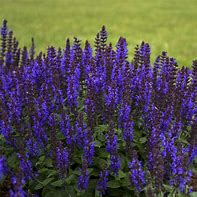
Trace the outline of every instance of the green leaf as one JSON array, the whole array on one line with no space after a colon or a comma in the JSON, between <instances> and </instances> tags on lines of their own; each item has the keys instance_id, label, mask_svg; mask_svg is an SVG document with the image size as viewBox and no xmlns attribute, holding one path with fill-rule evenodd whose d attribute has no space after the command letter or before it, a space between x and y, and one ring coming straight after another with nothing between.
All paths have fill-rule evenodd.
<instances>
[{"instance_id":1,"label":"green leaf","mask_svg":"<svg viewBox=\"0 0 197 197\"><path fill-rule=\"evenodd\" d=\"M102 125L97 125L99 126L95 127L95 131L98 132L100 132L107 131L109 126L108 124L100 124Z\"/></svg>"},{"instance_id":2,"label":"green leaf","mask_svg":"<svg viewBox=\"0 0 197 197\"><path fill-rule=\"evenodd\" d=\"M80 174L80 173L79 169L75 169L72 173L79 176Z\"/></svg>"},{"instance_id":3,"label":"green leaf","mask_svg":"<svg viewBox=\"0 0 197 197\"><path fill-rule=\"evenodd\" d=\"M65 190L67 195L65 196L70 197L75 197L76 195L76 194L75 190L73 186L66 186L66 190Z\"/></svg>"},{"instance_id":4,"label":"green leaf","mask_svg":"<svg viewBox=\"0 0 197 197\"><path fill-rule=\"evenodd\" d=\"M147 142L147 138L145 137L141 137L139 141L140 141L141 144L143 144Z\"/></svg>"},{"instance_id":5,"label":"green leaf","mask_svg":"<svg viewBox=\"0 0 197 197\"><path fill-rule=\"evenodd\" d=\"M192 192L190 195L190 197L197 197L197 192Z\"/></svg>"},{"instance_id":6,"label":"green leaf","mask_svg":"<svg viewBox=\"0 0 197 197\"><path fill-rule=\"evenodd\" d=\"M29 189L31 190L35 190L33 189L37 186L38 182L34 180L31 179L31 181L30 179L28 185L29 183Z\"/></svg>"},{"instance_id":7,"label":"green leaf","mask_svg":"<svg viewBox=\"0 0 197 197\"><path fill-rule=\"evenodd\" d=\"M174 189L169 185L163 184L164 187L166 191L170 192Z\"/></svg>"},{"instance_id":8,"label":"green leaf","mask_svg":"<svg viewBox=\"0 0 197 197\"><path fill-rule=\"evenodd\" d=\"M97 167L100 167L98 168L103 169L105 166L106 162L107 161L103 159L98 157L95 157L93 160Z\"/></svg>"},{"instance_id":9,"label":"green leaf","mask_svg":"<svg viewBox=\"0 0 197 197\"><path fill-rule=\"evenodd\" d=\"M81 193L81 192L76 196L81 197L93 197L93 193L91 192L87 192ZM69 196L72 197L74 196Z\"/></svg>"},{"instance_id":10,"label":"green leaf","mask_svg":"<svg viewBox=\"0 0 197 197\"><path fill-rule=\"evenodd\" d=\"M71 175L65 179L65 180L68 185L76 179L76 175L74 174Z\"/></svg>"},{"instance_id":11,"label":"green leaf","mask_svg":"<svg viewBox=\"0 0 197 197\"><path fill-rule=\"evenodd\" d=\"M47 192L44 196L45 197L52 197L56 196L56 192L52 191Z\"/></svg>"},{"instance_id":12,"label":"green leaf","mask_svg":"<svg viewBox=\"0 0 197 197\"><path fill-rule=\"evenodd\" d=\"M94 140L95 146L96 147L100 148L102 145L100 141L96 140L95 142Z\"/></svg>"},{"instance_id":13,"label":"green leaf","mask_svg":"<svg viewBox=\"0 0 197 197\"><path fill-rule=\"evenodd\" d=\"M57 139L60 140L65 140L65 139L64 135L60 132L58 132L57 135Z\"/></svg>"},{"instance_id":14,"label":"green leaf","mask_svg":"<svg viewBox=\"0 0 197 197\"><path fill-rule=\"evenodd\" d=\"M79 197L93 197L93 193L91 192L86 192L88 191L84 192L79 191L76 196ZM72 197L72 196L71 195L71 197Z\"/></svg>"},{"instance_id":15,"label":"green leaf","mask_svg":"<svg viewBox=\"0 0 197 197\"><path fill-rule=\"evenodd\" d=\"M37 166L42 165L45 159L45 156L44 155L40 157L38 161L37 161L35 165Z\"/></svg>"},{"instance_id":16,"label":"green leaf","mask_svg":"<svg viewBox=\"0 0 197 197\"><path fill-rule=\"evenodd\" d=\"M16 153L13 153L8 157L7 162L8 166L12 168L16 168L19 164L19 161L17 156Z\"/></svg>"},{"instance_id":17,"label":"green leaf","mask_svg":"<svg viewBox=\"0 0 197 197\"><path fill-rule=\"evenodd\" d=\"M0 137L0 141L4 142L5 140L5 139L1 133Z\"/></svg>"},{"instance_id":18,"label":"green leaf","mask_svg":"<svg viewBox=\"0 0 197 197\"><path fill-rule=\"evenodd\" d=\"M100 197L101 196L99 191L97 189L95 192L95 196L93 197Z\"/></svg>"},{"instance_id":19,"label":"green leaf","mask_svg":"<svg viewBox=\"0 0 197 197\"><path fill-rule=\"evenodd\" d=\"M45 186L43 184L39 183L40 184L36 185L34 189L37 190L39 190L43 188Z\"/></svg>"},{"instance_id":20,"label":"green leaf","mask_svg":"<svg viewBox=\"0 0 197 197\"><path fill-rule=\"evenodd\" d=\"M131 184L128 176L126 177L124 178L126 179L121 180L121 185L124 187L130 186Z\"/></svg>"},{"instance_id":21,"label":"green leaf","mask_svg":"<svg viewBox=\"0 0 197 197\"><path fill-rule=\"evenodd\" d=\"M130 191L124 191L123 197L129 197L134 196L134 192Z\"/></svg>"},{"instance_id":22,"label":"green leaf","mask_svg":"<svg viewBox=\"0 0 197 197\"><path fill-rule=\"evenodd\" d=\"M57 173L57 171L56 170L52 170L52 173L51 171L47 177L48 178L49 178L56 175Z\"/></svg>"},{"instance_id":23,"label":"green leaf","mask_svg":"<svg viewBox=\"0 0 197 197\"><path fill-rule=\"evenodd\" d=\"M42 163L45 159L45 155L44 155L39 158L39 162L41 162Z\"/></svg>"},{"instance_id":24,"label":"green leaf","mask_svg":"<svg viewBox=\"0 0 197 197\"><path fill-rule=\"evenodd\" d=\"M84 104L83 106L79 107L78 112L80 112L84 110Z\"/></svg>"},{"instance_id":25,"label":"green leaf","mask_svg":"<svg viewBox=\"0 0 197 197\"><path fill-rule=\"evenodd\" d=\"M110 188L106 191L108 192L108 196L114 196L119 197L123 195L124 191L123 190L119 188L120 189L116 188Z\"/></svg>"},{"instance_id":26,"label":"green leaf","mask_svg":"<svg viewBox=\"0 0 197 197\"><path fill-rule=\"evenodd\" d=\"M119 181L115 180L112 180L108 182L107 185L109 188L119 188L121 185Z\"/></svg>"},{"instance_id":27,"label":"green leaf","mask_svg":"<svg viewBox=\"0 0 197 197\"><path fill-rule=\"evenodd\" d=\"M41 183L45 186L48 184L53 180L55 179L53 178L48 178L46 179Z\"/></svg>"},{"instance_id":28,"label":"green leaf","mask_svg":"<svg viewBox=\"0 0 197 197\"><path fill-rule=\"evenodd\" d=\"M116 180L119 180L126 177L126 174L122 171L120 170L118 173L118 177L117 175Z\"/></svg>"},{"instance_id":29,"label":"green leaf","mask_svg":"<svg viewBox=\"0 0 197 197\"><path fill-rule=\"evenodd\" d=\"M121 152L120 156L121 160L121 167L123 170L126 166L127 168L128 158L124 155L126 154L122 154Z\"/></svg>"},{"instance_id":30,"label":"green leaf","mask_svg":"<svg viewBox=\"0 0 197 197\"><path fill-rule=\"evenodd\" d=\"M81 157L80 159L79 155L75 155L74 158L74 162L78 164L81 164L82 162Z\"/></svg>"},{"instance_id":31,"label":"green leaf","mask_svg":"<svg viewBox=\"0 0 197 197\"><path fill-rule=\"evenodd\" d=\"M52 192L57 188L50 186L52 185L48 185L46 186L42 189L42 193L41 196L46 197L44 196L48 195L48 193Z\"/></svg>"},{"instance_id":32,"label":"green leaf","mask_svg":"<svg viewBox=\"0 0 197 197\"><path fill-rule=\"evenodd\" d=\"M94 171L90 173L90 176L94 176L98 177L100 172L100 170L98 169L94 169Z\"/></svg>"},{"instance_id":33,"label":"green leaf","mask_svg":"<svg viewBox=\"0 0 197 197\"><path fill-rule=\"evenodd\" d=\"M52 168L53 167L53 163L51 158L49 158L45 160L44 165L47 167Z\"/></svg>"},{"instance_id":34,"label":"green leaf","mask_svg":"<svg viewBox=\"0 0 197 197\"><path fill-rule=\"evenodd\" d=\"M122 129L115 129L115 133L119 135L120 136L121 135L122 137L122 131L123 133Z\"/></svg>"},{"instance_id":35,"label":"green leaf","mask_svg":"<svg viewBox=\"0 0 197 197\"><path fill-rule=\"evenodd\" d=\"M46 168L41 168L41 169L37 171L41 174L49 174L50 169Z\"/></svg>"},{"instance_id":36,"label":"green leaf","mask_svg":"<svg viewBox=\"0 0 197 197\"><path fill-rule=\"evenodd\" d=\"M47 191L45 195L43 196L46 197L66 197L64 196L69 197L73 197L69 195L68 195L66 191L67 190L59 189L55 189Z\"/></svg>"},{"instance_id":37,"label":"green leaf","mask_svg":"<svg viewBox=\"0 0 197 197\"><path fill-rule=\"evenodd\" d=\"M93 172L94 170L94 168L88 168L88 170L89 174Z\"/></svg>"},{"instance_id":38,"label":"green leaf","mask_svg":"<svg viewBox=\"0 0 197 197\"><path fill-rule=\"evenodd\" d=\"M84 107L84 99L81 97L79 97L78 102L78 106L79 108Z\"/></svg>"},{"instance_id":39,"label":"green leaf","mask_svg":"<svg viewBox=\"0 0 197 197\"><path fill-rule=\"evenodd\" d=\"M57 187L61 187L64 183L64 181L62 180L57 180L59 181L52 182L51 185Z\"/></svg>"},{"instance_id":40,"label":"green leaf","mask_svg":"<svg viewBox=\"0 0 197 197\"><path fill-rule=\"evenodd\" d=\"M107 158L109 155L104 148L103 148L99 149L99 150L98 154L100 158Z\"/></svg>"}]
</instances>

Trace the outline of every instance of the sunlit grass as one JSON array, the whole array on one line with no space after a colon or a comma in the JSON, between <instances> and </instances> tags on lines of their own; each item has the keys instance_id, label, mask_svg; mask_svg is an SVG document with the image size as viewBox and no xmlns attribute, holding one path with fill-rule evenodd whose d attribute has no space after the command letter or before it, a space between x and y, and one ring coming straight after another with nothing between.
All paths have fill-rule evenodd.
<instances>
[{"instance_id":1,"label":"sunlit grass","mask_svg":"<svg viewBox=\"0 0 197 197\"><path fill-rule=\"evenodd\" d=\"M13 30L21 45L30 45L31 37L35 38L36 45L38 50L44 50L49 45L64 47L65 39L69 36L71 38L75 36L84 41L87 39L93 42L95 36L103 24L107 27L109 34L109 39L114 45L120 36L126 37L129 45L129 49L130 57L133 53L133 48L143 40L150 43L152 51L152 59L154 60L156 55L160 54L162 50L168 51L169 55L175 57L180 65L191 65L193 59L197 58L197 10L197 0L148 0L144 1L134 0L60 0L0 0L0 20L7 19L9 23L9 27Z\"/></svg>"}]
</instances>

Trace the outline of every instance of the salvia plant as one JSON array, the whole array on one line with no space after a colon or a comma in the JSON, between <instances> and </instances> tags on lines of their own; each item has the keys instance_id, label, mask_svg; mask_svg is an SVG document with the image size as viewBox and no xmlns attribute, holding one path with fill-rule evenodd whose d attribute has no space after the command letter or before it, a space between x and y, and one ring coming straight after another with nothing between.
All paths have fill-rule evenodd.
<instances>
[{"instance_id":1,"label":"salvia plant","mask_svg":"<svg viewBox=\"0 0 197 197\"><path fill-rule=\"evenodd\" d=\"M191 178L193 173L197 151L197 60L193 62L193 68L178 67L176 60L169 57L165 51L157 57L153 66L150 62L151 49L148 43L143 42L135 48L134 59L130 62L128 58L127 39L120 37L115 47L107 43L108 34L104 26L96 36L94 50L87 40L83 49L79 39L75 38L72 43L67 38L65 49L56 49L52 46L48 48L46 53L35 53L35 46L33 38L31 48L19 48L19 44L12 32L7 27L7 21L4 19L1 31L0 68L0 196L23 197L27 196L66 197L82 196L86 197L99 196L117 196L121 197L138 196L187 196L192 191Z\"/></svg>"}]
</instances>

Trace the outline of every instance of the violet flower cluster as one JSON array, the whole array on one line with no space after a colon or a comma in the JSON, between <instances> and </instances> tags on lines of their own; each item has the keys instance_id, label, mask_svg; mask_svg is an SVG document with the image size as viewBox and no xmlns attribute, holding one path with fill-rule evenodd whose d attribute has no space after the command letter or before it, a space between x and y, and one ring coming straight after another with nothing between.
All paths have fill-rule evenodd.
<instances>
[{"instance_id":1,"label":"violet flower cluster","mask_svg":"<svg viewBox=\"0 0 197 197\"><path fill-rule=\"evenodd\" d=\"M183 67L179 68L175 59L168 57L166 51L159 55L152 66L150 62L151 49L148 43L143 42L136 47L133 60L129 62L126 38L120 37L114 49L111 43L107 43L108 34L104 26L97 35L95 41L95 54L87 40L83 50L80 39L74 38L73 45L67 38L65 49L57 49L49 47L46 53L39 52L36 56L34 40L32 38L32 45L30 50L25 47L21 49L12 31L8 30L7 23L4 19L1 31L0 64L0 127L1 143L13 150L17 156L17 170L14 170L6 160L7 154L4 147L0 147L0 180L5 178L10 179L11 186L8 190L11 196L25 196L27 191L27 183L39 175L39 170L35 163L42 156L52 160L52 166L59 174L60 179L67 178L76 166L78 170L77 188L81 191L87 190L92 177L97 178L97 189L103 195L108 193L108 181L115 179L121 169L129 176L131 185L137 193L143 192L146 186L151 184L156 193L164 190L164 185L170 185L182 192L187 192L187 187L191 184L192 164L197 154L197 60L193 62L193 68ZM108 125L108 130L104 132L105 139L101 147L107 155L105 168L97 168L98 174L91 175L89 168L95 168L95 158L100 150L96 144L98 132L96 128L100 125ZM121 153L127 157L127 169L122 167ZM140 150L140 142L143 148Z\"/></svg>"}]
</instances>

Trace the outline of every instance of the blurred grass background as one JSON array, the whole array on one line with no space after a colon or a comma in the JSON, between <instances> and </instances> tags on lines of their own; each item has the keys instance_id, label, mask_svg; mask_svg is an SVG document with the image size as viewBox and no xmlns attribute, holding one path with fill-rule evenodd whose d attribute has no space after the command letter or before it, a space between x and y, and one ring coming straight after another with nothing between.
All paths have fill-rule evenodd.
<instances>
[{"instance_id":1,"label":"blurred grass background","mask_svg":"<svg viewBox=\"0 0 197 197\"><path fill-rule=\"evenodd\" d=\"M180 66L184 65L188 67L197 56L197 0L110 0L0 0L0 21L7 18L9 27L13 30L21 46L25 45L30 46L31 41L31 37L34 37L37 50L44 50L50 45L64 47L66 37L72 38L75 36L82 40L83 44L87 38L92 44L96 34L100 29L102 25L105 25L109 34L109 41L115 44L120 36L126 37L128 44L130 60L133 53L134 47L143 40L151 45L152 53L152 61L163 51L167 51L169 55L176 58Z\"/></svg>"}]
</instances>

